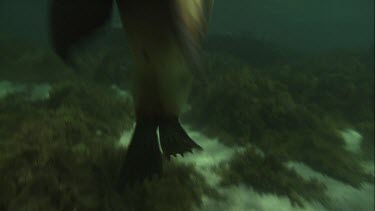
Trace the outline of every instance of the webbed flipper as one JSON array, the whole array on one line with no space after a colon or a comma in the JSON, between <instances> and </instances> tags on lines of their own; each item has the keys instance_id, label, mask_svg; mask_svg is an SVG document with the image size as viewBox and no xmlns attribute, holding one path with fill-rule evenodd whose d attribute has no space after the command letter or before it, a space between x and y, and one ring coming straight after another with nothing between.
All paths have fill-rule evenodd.
<instances>
[{"instance_id":1,"label":"webbed flipper","mask_svg":"<svg viewBox=\"0 0 375 211\"><path fill-rule=\"evenodd\" d=\"M111 0L53 0L50 6L50 30L53 48L56 52L65 62L70 63L69 58L69 50L75 45L90 35L97 29L105 24L110 18L112 13L113 1Z\"/></svg>"},{"instance_id":2,"label":"webbed flipper","mask_svg":"<svg viewBox=\"0 0 375 211\"><path fill-rule=\"evenodd\" d=\"M180 123L177 117L173 117L169 118L164 118L159 120L159 133L160 141L164 156L168 159L172 156L176 156L178 154L182 155L187 152L192 152L193 149L203 149L199 145L192 140L183 128Z\"/></svg>"},{"instance_id":3,"label":"webbed flipper","mask_svg":"<svg viewBox=\"0 0 375 211\"><path fill-rule=\"evenodd\" d=\"M143 119L138 119L134 133L127 151L120 174L120 180L122 187L126 185L131 185L137 182L141 182L154 176L161 176L162 170L162 157L161 152L159 148L158 140L156 131L157 127L157 123L156 120L149 118L141 118Z\"/></svg>"}]
</instances>

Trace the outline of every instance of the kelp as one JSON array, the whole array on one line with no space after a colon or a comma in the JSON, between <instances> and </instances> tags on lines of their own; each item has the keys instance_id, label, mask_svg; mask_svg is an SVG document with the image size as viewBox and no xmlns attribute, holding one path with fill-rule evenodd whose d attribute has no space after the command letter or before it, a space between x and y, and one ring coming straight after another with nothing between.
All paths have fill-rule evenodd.
<instances>
[{"instance_id":1,"label":"kelp","mask_svg":"<svg viewBox=\"0 0 375 211\"><path fill-rule=\"evenodd\" d=\"M332 61L336 66L320 64L325 67L331 66L329 73L309 74L308 69L315 70L319 65L312 66L309 62L304 64L308 67L304 68L303 64L299 64L299 72L294 72L291 66L286 65L262 71L260 68L255 68L243 61L218 54L211 55L207 57L205 80L197 80L197 84L193 85L193 95L190 101L192 108L190 113L184 119L210 135L219 136L224 143L232 145L254 144L266 153L278 154L283 161L294 160L303 162L320 172L358 188L365 182L373 182L373 177L365 173L361 166L360 157L344 149L344 142L338 131L346 127L355 126L358 121L370 120L373 113L373 95L371 71L369 71L357 60L341 62L339 57ZM352 86L349 73L353 74L358 73L359 76L354 77L356 86ZM370 146L374 143L366 141ZM332 77L332 81L326 80ZM329 83L333 83L332 88ZM359 112L354 111L358 108Z\"/></svg>"},{"instance_id":2,"label":"kelp","mask_svg":"<svg viewBox=\"0 0 375 211\"><path fill-rule=\"evenodd\" d=\"M164 210L190 210L202 204L202 195L215 195L215 191L207 185L205 179L191 165L179 164L172 162L166 162L164 177L151 180L123 189L119 187L119 170L125 155L125 149L118 146L117 141L124 130L129 130L132 126L134 121L131 103L128 98L124 98L113 90L86 81L70 81L53 86L48 99L37 101L30 101L26 95L20 94L10 95L0 100L0 138L0 210L152 210L159 211Z\"/></svg>"},{"instance_id":3,"label":"kelp","mask_svg":"<svg viewBox=\"0 0 375 211\"><path fill-rule=\"evenodd\" d=\"M241 153L236 154L230 162L217 168L224 186L244 184L261 193L271 193L288 197L293 205L303 206L304 201L325 203L328 199L324 193L325 187L319 181L303 179L294 171L283 166L287 161L297 161L305 163L315 170L357 188L366 182L373 182L373 176L366 173L361 166L362 159L373 160L374 138L374 94L373 47L365 53L352 51L310 55L297 54L268 42L246 35L236 36L230 35L212 36L205 45L206 49L203 59L203 71L195 76L190 99L191 109L184 114L183 120L209 136L218 137L220 141L228 145L246 146L250 144L265 153L261 156L250 147ZM128 89L132 87L133 67L126 47L120 33L113 32L90 48L76 53L76 68L68 67L48 51L29 44L10 42L8 38L0 37L0 79L22 82L60 82L53 85L48 98L39 101L31 100L28 92L15 93L0 99L0 210L184 210L189 210L202 204L202 195L216 196L215 192L192 166L166 162L165 176L122 191L117 187L117 172L126 151L116 144L123 130L130 129L134 121L131 101L108 87L113 84ZM361 154L355 154L345 149L343 140L338 131L349 127L357 130L363 137Z\"/></svg>"},{"instance_id":4,"label":"kelp","mask_svg":"<svg viewBox=\"0 0 375 211\"><path fill-rule=\"evenodd\" d=\"M329 199L325 192L326 186L315 179L305 180L292 169L288 169L278 158L277 156L271 154L267 155L262 155L253 147L248 147L243 151L239 152L231 159L229 163L222 164L218 169L218 171L221 176L221 185L224 186L245 184L261 194L275 194L279 196L287 197L293 206L304 207L304 202L318 202L327 205Z\"/></svg>"}]
</instances>

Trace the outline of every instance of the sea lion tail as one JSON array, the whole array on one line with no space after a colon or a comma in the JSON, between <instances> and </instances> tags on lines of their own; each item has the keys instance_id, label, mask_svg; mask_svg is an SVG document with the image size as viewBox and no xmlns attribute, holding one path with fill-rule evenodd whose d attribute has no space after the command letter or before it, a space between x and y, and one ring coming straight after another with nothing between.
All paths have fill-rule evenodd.
<instances>
[{"instance_id":1,"label":"sea lion tail","mask_svg":"<svg viewBox=\"0 0 375 211\"><path fill-rule=\"evenodd\" d=\"M158 140L156 131L157 129L157 122L155 118L140 118L142 119L137 119L137 121L134 133L127 151L123 165L120 171L120 177L121 187L133 184L137 182L141 182L152 177L156 175L161 177L162 169L162 157L161 152L159 148Z\"/></svg>"},{"instance_id":2,"label":"sea lion tail","mask_svg":"<svg viewBox=\"0 0 375 211\"><path fill-rule=\"evenodd\" d=\"M160 141L164 156L169 160L171 155L175 156L178 154L182 155L187 152L192 152L193 149L201 149L203 148L193 141L186 132L181 125L177 117L171 117L167 118L163 118L159 119L159 131Z\"/></svg>"}]
</instances>

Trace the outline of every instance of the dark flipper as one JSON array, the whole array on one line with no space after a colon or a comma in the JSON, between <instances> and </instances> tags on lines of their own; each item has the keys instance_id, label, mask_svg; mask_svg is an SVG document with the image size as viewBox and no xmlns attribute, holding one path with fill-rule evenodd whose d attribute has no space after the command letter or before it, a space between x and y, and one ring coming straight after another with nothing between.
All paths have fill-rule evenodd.
<instances>
[{"instance_id":1,"label":"dark flipper","mask_svg":"<svg viewBox=\"0 0 375 211\"><path fill-rule=\"evenodd\" d=\"M128 148L126 156L121 170L121 181L122 185L126 185L133 184L136 182L141 182L146 179L150 178L156 175L160 176L162 172L162 156L159 148L156 130L157 128L157 124L155 120L145 119L141 120L137 120L137 124L130 144Z\"/></svg>"},{"instance_id":2,"label":"dark flipper","mask_svg":"<svg viewBox=\"0 0 375 211\"><path fill-rule=\"evenodd\" d=\"M178 154L182 155L187 152L191 152L194 148L197 149L202 149L198 144L193 141L182 127L177 117L167 118L159 120L159 130L160 142L163 150L163 154L169 159L172 154L174 156Z\"/></svg>"},{"instance_id":3,"label":"dark flipper","mask_svg":"<svg viewBox=\"0 0 375 211\"><path fill-rule=\"evenodd\" d=\"M50 28L53 47L57 54L69 63L69 51L71 47L91 34L97 29L105 24L110 18L112 13L113 1L111 0L53 0L50 9Z\"/></svg>"}]
</instances>

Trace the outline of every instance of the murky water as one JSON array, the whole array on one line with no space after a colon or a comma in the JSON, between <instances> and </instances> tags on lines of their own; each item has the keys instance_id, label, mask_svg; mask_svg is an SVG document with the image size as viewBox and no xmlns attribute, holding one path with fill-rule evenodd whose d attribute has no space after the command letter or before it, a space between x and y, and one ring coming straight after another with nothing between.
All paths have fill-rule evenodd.
<instances>
[{"instance_id":1,"label":"murky water","mask_svg":"<svg viewBox=\"0 0 375 211\"><path fill-rule=\"evenodd\" d=\"M290 211L295 210L370 211L374 208L374 1L335 0L310 2L306 1L215 1L207 31L199 55L193 31L182 31L191 35L178 37L183 41L172 50L159 42L149 51L145 50L139 60L133 59L140 53L129 48L148 42L147 50L156 38L140 32L132 37L123 30L123 26L141 26L143 22L133 25L121 22L122 18L116 3L106 23L88 36L78 40L62 59L56 40L50 29L50 1L2 0L0 4L0 210L79 210L222 211ZM140 77L139 61L148 62L165 77L163 88L177 92L178 84L187 82L181 70L189 69L192 73L190 95L178 117L187 133L203 150L193 149L192 153L162 158L163 166L162 175L142 183L124 187L124 178L120 172L137 124L134 110L140 106L134 101ZM162 124L158 118L156 137L158 154L168 151ZM151 85L142 91L148 98L141 103L153 105L158 86ZM148 19L152 13L146 7L137 7L139 20L154 22L156 18ZM135 155L142 160L152 156L145 140ZM144 30L156 36L166 34L157 30L169 28L164 22ZM151 161L133 167L133 173L152 167L155 162ZM73 26L86 23L73 9L69 17L76 17ZM69 23L60 39L79 32L80 27L70 31ZM172 148L177 146L187 140L179 139ZM94 4L85 7L90 12ZM165 17L155 13L153 17ZM160 99L173 99L168 96Z\"/></svg>"}]
</instances>

